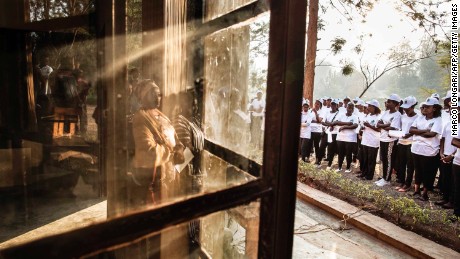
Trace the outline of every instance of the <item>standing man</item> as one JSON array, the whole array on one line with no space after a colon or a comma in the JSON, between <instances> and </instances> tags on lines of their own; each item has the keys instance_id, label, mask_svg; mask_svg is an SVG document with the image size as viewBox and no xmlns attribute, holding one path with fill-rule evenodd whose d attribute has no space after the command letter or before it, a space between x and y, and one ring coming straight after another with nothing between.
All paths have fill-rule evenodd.
<instances>
[{"instance_id":1,"label":"standing man","mask_svg":"<svg viewBox=\"0 0 460 259\"><path fill-rule=\"evenodd\" d=\"M261 148L261 137L262 133L261 128L265 110L265 104L266 106L265 100L261 99L263 94L261 90L256 91L256 98L254 98L251 102L249 107L249 111L251 115L251 143L256 147L259 149Z\"/></svg>"},{"instance_id":2,"label":"standing man","mask_svg":"<svg viewBox=\"0 0 460 259\"><path fill-rule=\"evenodd\" d=\"M42 90L45 95L49 95L51 94L51 90L49 86L49 78L52 72L53 72L53 68L50 66L49 65L49 57L44 57L43 62L43 67L40 68L40 72L42 80L42 87L44 87L44 91Z\"/></svg>"}]
</instances>

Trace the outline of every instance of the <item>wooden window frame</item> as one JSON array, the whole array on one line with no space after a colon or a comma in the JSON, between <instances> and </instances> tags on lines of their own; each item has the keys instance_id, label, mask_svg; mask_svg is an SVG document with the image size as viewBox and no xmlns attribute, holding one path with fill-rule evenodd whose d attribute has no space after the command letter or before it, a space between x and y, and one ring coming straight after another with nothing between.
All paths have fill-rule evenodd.
<instances>
[{"instance_id":1,"label":"wooden window frame","mask_svg":"<svg viewBox=\"0 0 460 259\"><path fill-rule=\"evenodd\" d=\"M128 242L138 237L215 212L241 205L261 199L258 258L288 258L292 255L296 183L298 136L300 123L298 110L302 94L305 42L306 0L285 0L283 1L270 1L270 37L269 50L267 89L267 100L262 173L259 179L238 186L202 195L149 210L118 217L90 226L51 236L0 251L0 256L6 258L51 257L78 257L97 251L102 251L111 246ZM37 28L55 30L63 20L72 19L94 21L96 25L96 33L101 40L100 47L104 49L103 55L98 56L98 65L111 73L98 87L99 94L103 97L99 104L105 107L102 112L106 117L100 131L100 136L104 137L101 144L105 147L102 157L105 161L102 170L112 172L106 176L108 181L114 185L107 185L107 199L121 199L116 181L127 164L125 143L126 139L125 133L109 130L126 126L125 114L125 96L119 96L127 79L126 67L110 70L103 64L109 64L118 56L125 54L125 37L117 37L126 33L124 18L126 7L125 1L115 1L113 7L110 1L96 0L96 16L90 20L91 15L36 22L24 24L24 29ZM260 8L268 1L260 0L200 25L200 37L248 19L266 10ZM109 202L108 209L109 215L120 215L119 208L111 208Z\"/></svg>"}]
</instances>

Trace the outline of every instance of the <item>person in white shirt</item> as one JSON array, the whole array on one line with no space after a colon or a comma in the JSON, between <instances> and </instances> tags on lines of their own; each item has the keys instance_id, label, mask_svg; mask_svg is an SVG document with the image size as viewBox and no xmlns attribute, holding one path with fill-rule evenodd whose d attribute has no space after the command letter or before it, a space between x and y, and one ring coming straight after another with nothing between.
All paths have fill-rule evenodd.
<instances>
[{"instance_id":1,"label":"person in white shirt","mask_svg":"<svg viewBox=\"0 0 460 259\"><path fill-rule=\"evenodd\" d=\"M309 153L309 144L311 137L311 124L313 117L312 113L309 110L309 100L304 100L303 105L302 103L301 122L300 136L301 146L301 160L308 163L310 154Z\"/></svg>"},{"instance_id":2,"label":"person in white shirt","mask_svg":"<svg viewBox=\"0 0 460 259\"><path fill-rule=\"evenodd\" d=\"M49 57L45 57L43 60L43 65L40 69L40 72L42 80L42 85L43 89L41 90L43 91L42 93L46 95L50 95L51 93L51 89L49 86L49 79L52 72L54 71L52 67L50 66L49 65Z\"/></svg>"},{"instance_id":3,"label":"person in white shirt","mask_svg":"<svg viewBox=\"0 0 460 259\"><path fill-rule=\"evenodd\" d=\"M315 162L319 166L323 157L327 145L327 157L328 165L327 169L331 169L332 162L337 150L336 138L338 130L334 125L333 122L337 121L339 113L338 110L338 100L334 99L331 103L331 110L325 116L322 121L322 125L326 126L325 135L321 141L320 150L320 159Z\"/></svg>"},{"instance_id":4,"label":"person in white shirt","mask_svg":"<svg viewBox=\"0 0 460 259\"><path fill-rule=\"evenodd\" d=\"M311 136L308 155L312 153L314 147L315 156L316 160L319 158L319 150L322 132L323 132L323 127L321 123L323 119L323 114L322 103L318 100L316 100L314 106L311 110L311 115L312 113L313 119L311 125Z\"/></svg>"},{"instance_id":5,"label":"person in white shirt","mask_svg":"<svg viewBox=\"0 0 460 259\"><path fill-rule=\"evenodd\" d=\"M417 105L417 101L415 97L411 96L405 98L401 107L405 113L401 117L401 130L403 135L398 141L397 148L397 152L398 162L396 167L397 177L397 182L401 184L396 187L396 191L403 192L407 192L411 188L414 172L414 165L412 157L411 149L412 139L412 134L408 132L414 121L418 118L419 114L415 113L415 106Z\"/></svg>"},{"instance_id":6,"label":"person in white shirt","mask_svg":"<svg viewBox=\"0 0 460 259\"><path fill-rule=\"evenodd\" d=\"M448 122L450 122L451 118L450 119L450 114L451 104L450 106L451 100L451 91L449 90L446 95L447 96L443 97L443 102L444 106L442 111L441 116L443 123L443 128L445 127Z\"/></svg>"},{"instance_id":7,"label":"person in white shirt","mask_svg":"<svg viewBox=\"0 0 460 259\"><path fill-rule=\"evenodd\" d=\"M382 186L390 184L392 170L395 164L396 156L396 151L395 153L397 138L389 136L389 130L400 130L401 126L401 113L397 109L401 100L397 94L390 95L385 104L387 109L383 114L376 126L381 129L380 136L380 156L382 172L382 178L375 184L378 186Z\"/></svg>"},{"instance_id":8,"label":"person in white shirt","mask_svg":"<svg viewBox=\"0 0 460 259\"><path fill-rule=\"evenodd\" d=\"M442 132L441 107L437 99L430 97L421 105L422 112L422 116L419 116L413 123L409 132L414 135L411 150L413 157L415 169L415 190L413 194L414 198L418 196L421 200L427 201L429 199L428 195L428 191L433 189L433 186L437 170L440 160L439 152L440 144L440 140L439 136ZM423 185L423 191L420 190L422 183Z\"/></svg>"},{"instance_id":9,"label":"person in white shirt","mask_svg":"<svg viewBox=\"0 0 460 259\"><path fill-rule=\"evenodd\" d=\"M453 185L453 189L454 211L453 210L454 217L451 217L452 221L457 221L460 216L460 135L458 136L454 136L452 141L451 143L455 148L456 146L457 150L453 160L452 171Z\"/></svg>"},{"instance_id":10,"label":"person in white shirt","mask_svg":"<svg viewBox=\"0 0 460 259\"><path fill-rule=\"evenodd\" d=\"M263 94L261 90L259 90L258 89L256 98L253 99L250 104L248 111L250 112L251 116L251 142L255 147L260 149L261 147L262 132L261 127L262 129L262 123L264 115L265 107L265 100L261 98Z\"/></svg>"},{"instance_id":11,"label":"person in white shirt","mask_svg":"<svg viewBox=\"0 0 460 259\"><path fill-rule=\"evenodd\" d=\"M368 114L364 118L362 124L362 137L361 144L362 148L361 153L360 170L360 174L358 177L368 180L372 180L374 176L376 163L377 155L380 145L380 133L381 129L377 127L381 111L379 107L379 102L374 99L367 102L366 101Z\"/></svg>"},{"instance_id":12,"label":"person in white shirt","mask_svg":"<svg viewBox=\"0 0 460 259\"><path fill-rule=\"evenodd\" d=\"M452 162L455 155L457 151L456 147L452 145L453 136L452 135L452 125L450 120L443 128L442 138L440 144L440 164L439 168L440 174L438 184L439 189L442 195L442 200L435 202L436 205L440 205L446 209L452 209L454 201L453 202L452 183Z\"/></svg>"},{"instance_id":13,"label":"person in white shirt","mask_svg":"<svg viewBox=\"0 0 460 259\"><path fill-rule=\"evenodd\" d=\"M338 129L337 137L338 163L338 167L337 171L341 171L343 163L344 158L346 157L346 173L352 172L351 171L352 154L354 150L357 143L357 135L355 130L358 126L358 116L353 115L354 109L354 104L347 101L347 109L346 113L340 113L337 120L333 123L335 127L340 126Z\"/></svg>"}]
</instances>

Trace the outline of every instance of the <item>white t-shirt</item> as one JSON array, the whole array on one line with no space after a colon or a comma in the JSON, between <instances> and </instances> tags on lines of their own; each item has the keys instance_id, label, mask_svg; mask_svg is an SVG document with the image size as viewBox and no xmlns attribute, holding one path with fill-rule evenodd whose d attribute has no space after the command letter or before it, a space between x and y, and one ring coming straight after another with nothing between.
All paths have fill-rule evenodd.
<instances>
[{"instance_id":1,"label":"white t-shirt","mask_svg":"<svg viewBox=\"0 0 460 259\"><path fill-rule=\"evenodd\" d=\"M321 123L315 122L317 123L311 123L311 132L320 133L323 131ZM317 111L318 116L321 120L323 117L323 109L319 109L321 110ZM311 114L312 114L313 120L316 120L316 116L313 110L310 110Z\"/></svg>"},{"instance_id":2,"label":"white t-shirt","mask_svg":"<svg viewBox=\"0 0 460 259\"><path fill-rule=\"evenodd\" d=\"M362 137L361 144L369 147L378 148L380 145L380 132L372 129L368 127L363 126L363 133ZM373 115L369 114L364 117L363 123L367 122L373 126L375 127L378 121L380 116L378 115Z\"/></svg>"},{"instance_id":3,"label":"white t-shirt","mask_svg":"<svg viewBox=\"0 0 460 259\"><path fill-rule=\"evenodd\" d=\"M443 129L442 137L445 139L444 142L444 155L449 155L453 154L456 150L457 148L451 144L453 138L451 128L451 121L449 121L445 126Z\"/></svg>"},{"instance_id":4,"label":"white t-shirt","mask_svg":"<svg viewBox=\"0 0 460 259\"><path fill-rule=\"evenodd\" d=\"M403 114L401 117L401 131L405 134L409 133L410 128L415 120L421 115L416 113L414 116L410 117L406 114ZM399 144L404 145L408 145L412 144L413 140L413 136L412 136L408 138L400 138L398 142Z\"/></svg>"},{"instance_id":5,"label":"white t-shirt","mask_svg":"<svg viewBox=\"0 0 460 259\"><path fill-rule=\"evenodd\" d=\"M453 160L453 164L460 166L460 148L457 148L457 151L455 155ZM460 135L458 136L453 136L453 140L455 137L455 139L460 140Z\"/></svg>"},{"instance_id":6,"label":"white t-shirt","mask_svg":"<svg viewBox=\"0 0 460 259\"><path fill-rule=\"evenodd\" d=\"M444 108L441 112L442 124L443 130L447 124L447 123L451 121L450 116L450 111L445 109Z\"/></svg>"},{"instance_id":7,"label":"white t-shirt","mask_svg":"<svg viewBox=\"0 0 460 259\"><path fill-rule=\"evenodd\" d=\"M398 111L392 113L388 110L383 113L383 114L380 119L383 121L383 124L387 124L390 123L390 127L392 127L398 130L402 129L401 128L401 113ZM391 142L397 140L397 138L395 137L390 137L387 130L381 129L380 134L380 141L385 142Z\"/></svg>"},{"instance_id":8,"label":"white t-shirt","mask_svg":"<svg viewBox=\"0 0 460 259\"><path fill-rule=\"evenodd\" d=\"M338 109L339 113L344 114L348 111L347 110L345 107L339 107Z\"/></svg>"},{"instance_id":9,"label":"white t-shirt","mask_svg":"<svg viewBox=\"0 0 460 259\"><path fill-rule=\"evenodd\" d=\"M340 116L339 112L338 111L333 113L331 112L327 113L327 115L325 117L325 122L331 123L335 121L337 121ZM330 131L331 134L337 134L339 126L335 126L331 132L330 127L327 127L326 131Z\"/></svg>"},{"instance_id":10,"label":"white t-shirt","mask_svg":"<svg viewBox=\"0 0 460 259\"><path fill-rule=\"evenodd\" d=\"M256 97L251 103L251 105L254 111L253 110L252 115L256 117L260 117L264 116L265 104L265 100L261 98L261 100L258 100ZM261 112L256 112L256 111L260 111Z\"/></svg>"},{"instance_id":11,"label":"white t-shirt","mask_svg":"<svg viewBox=\"0 0 460 259\"><path fill-rule=\"evenodd\" d=\"M300 137L310 139L311 137L311 122L313 118L312 114L310 111L304 112L302 110L301 117L301 122Z\"/></svg>"},{"instance_id":12,"label":"white t-shirt","mask_svg":"<svg viewBox=\"0 0 460 259\"><path fill-rule=\"evenodd\" d=\"M364 117L365 119L366 115L364 112L359 112L359 110L355 109L356 114L354 113L358 118L358 126L355 130L356 134L357 132L357 135L362 127L362 123L364 122Z\"/></svg>"},{"instance_id":13,"label":"white t-shirt","mask_svg":"<svg viewBox=\"0 0 460 259\"><path fill-rule=\"evenodd\" d=\"M352 142L357 142L357 135L355 131L355 129L346 129L337 133L337 141ZM351 116L346 116L348 115L342 113L338 115L338 121L343 122L350 122L354 124L358 124L358 117L352 114ZM344 126L341 126L337 128L341 128Z\"/></svg>"},{"instance_id":14,"label":"white t-shirt","mask_svg":"<svg viewBox=\"0 0 460 259\"><path fill-rule=\"evenodd\" d=\"M434 156L439 153L440 140L438 135L430 138L426 138L419 135L413 135L413 142L411 148L411 152L415 154L426 156ZM434 132L438 134L442 134L442 121L441 117L433 118L428 121L424 115L420 116L413 122L412 127L415 127L420 130L430 129L430 132Z\"/></svg>"}]
</instances>

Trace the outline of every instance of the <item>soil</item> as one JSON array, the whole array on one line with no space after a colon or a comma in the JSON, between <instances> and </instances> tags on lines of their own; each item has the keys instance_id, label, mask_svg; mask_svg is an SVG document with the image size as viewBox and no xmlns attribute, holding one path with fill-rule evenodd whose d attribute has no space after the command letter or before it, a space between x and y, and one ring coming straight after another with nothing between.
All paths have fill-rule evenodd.
<instances>
[{"instance_id":1,"label":"soil","mask_svg":"<svg viewBox=\"0 0 460 259\"><path fill-rule=\"evenodd\" d=\"M308 185L311 187L329 194L337 198L347 202L368 212L385 219L397 225L406 230L414 232L437 243L450 248L460 253L460 223L458 222L452 223L450 227L443 226L440 224L427 225L429 224L412 224L412 218L402 216L398 220L395 215L395 214L388 210L383 210L379 209L371 202L353 197L344 191L334 186L329 185L317 180L298 174L298 181ZM382 187L378 187L373 184L373 181L366 181L372 188L379 189L384 189L386 194L395 198L400 197L405 197L412 198L410 194L413 193L413 190L405 193L396 192L395 187L398 185L392 181L392 184ZM424 201L415 199L413 200L423 208L436 209L442 209L441 207L434 204L434 202L441 199L440 195L436 190L430 193L430 201ZM350 173L344 173L342 170L342 177L350 179L354 181L361 181L354 172ZM450 210L448 214L452 214L452 210ZM331 169L335 170L336 168Z\"/></svg>"}]
</instances>

